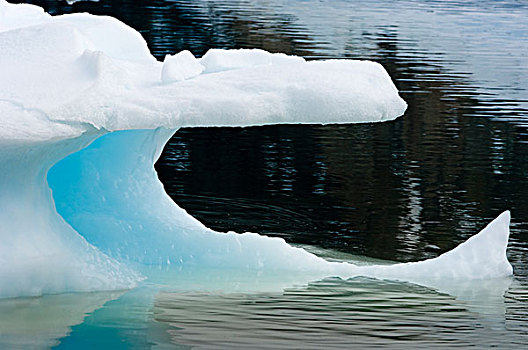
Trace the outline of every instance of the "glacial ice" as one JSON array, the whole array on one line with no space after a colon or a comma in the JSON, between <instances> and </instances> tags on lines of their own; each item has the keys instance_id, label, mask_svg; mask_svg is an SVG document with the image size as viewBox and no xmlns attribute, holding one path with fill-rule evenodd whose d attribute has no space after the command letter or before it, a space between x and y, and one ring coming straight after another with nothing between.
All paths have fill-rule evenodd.
<instances>
[{"instance_id":1,"label":"glacial ice","mask_svg":"<svg viewBox=\"0 0 528 350\"><path fill-rule=\"evenodd\" d=\"M180 81L196 77L202 73L205 68L194 56L190 51L185 50L175 55L167 55L164 60L161 75L161 80L166 83Z\"/></svg>"},{"instance_id":2,"label":"glacial ice","mask_svg":"<svg viewBox=\"0 0 528 350\"><path fill-rule=\"evenodd\" d=\"M144 266L170 268L173 273L207 266L233 270L241 274L267 272L294 272L298 281L334 276L346 278L358 275L415 281L427 278L474 279L507 276L513 272L505 254L509 232L509 212L502 214L480 233L455 249L435 259L417 263L362 267L346 263L329 262L302 249L290 246L284 240L251 233L220 233L207 228L175 204L164 191L153 166L169 138L181 127L206 126L243 126L285 123L353 123L391 120L403 114L407 107L381 64L365 61L336 60L306 62L301 58L255 50L211 50L200 59L187 52L168 56L163 63L155 60L140 34L113 18L79 14L52 17L32 5L14 5L0 1L0 260L0 297L28 296L73 291L111 290L133 288L149 272Z\"/></svg>"}]
</instances>

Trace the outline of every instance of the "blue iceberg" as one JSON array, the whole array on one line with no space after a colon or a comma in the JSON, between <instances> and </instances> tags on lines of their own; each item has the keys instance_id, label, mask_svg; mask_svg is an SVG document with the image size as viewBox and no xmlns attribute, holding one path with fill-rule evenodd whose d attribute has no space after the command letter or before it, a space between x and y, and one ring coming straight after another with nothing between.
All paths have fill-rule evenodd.
<instances>
[{"instance_id":1,"label":"blue iceberg","mask_svg":"<svg viewBox=\"0 0 528 350\"><path fill-rule=\"evenodd\" d=\"M392 120L403 114L406 106L384 68L377 63L366 61L334 60L308 62L301 58L255 50L211 50L200 59L185 51L159 62L150 53L140 34L114 18L77 14L52 17L36 6L11 4L0 0L0 244L0 298L69 292L130 289L150 274L148 266L161 267L172 274L191 269L211 267L246 273L293 273L300 282L331 276L346 278L360 276L418 281L426 279L481 279L512 275L512 269L505 254L509 233L509 212L505 212L474 237L453 250L437 258L421 262L384 266L358 266L344 262L331 262L288 244L284 240L251 233L216 232L206 227L175 204L166 193L153 168L166 143L179 128L203 126L248 126L287 123L354 123Z\"/></svg>"}]
</instances>

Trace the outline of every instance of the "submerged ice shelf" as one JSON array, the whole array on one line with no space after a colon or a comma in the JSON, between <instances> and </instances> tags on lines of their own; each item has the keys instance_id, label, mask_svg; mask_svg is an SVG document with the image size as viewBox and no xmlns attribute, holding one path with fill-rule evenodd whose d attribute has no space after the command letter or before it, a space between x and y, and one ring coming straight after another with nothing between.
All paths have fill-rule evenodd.
<instances>
[{"instance_id":1,"label":"submerged ice shelf","mask_svg":"<svg viewBox=\"0 0 528 350\"><path fill-rule=\"evenodd\" d=\"M244 126L286 123L353 123L391 120L403 114L406 106L384 68L376 62L337 60L307 62L302 58L270 53L260 50L211 50L199 60L186 50L159 62L154 59L140 34L113 18L79 14L52 17L36 6L11 4L0 0L0 208L0 298L77 291L109 290L133 288L147 274L142 266L160 266L178 271L209 266L247 273L285 271L294 272L300 281L313 278L365 276L419 281L432 278L471 279L501 277L513 273L505 255L509 232L509 212L502 214L483 231L454 250L434 259L416 263L361 267L346 263L329 262L279 239L251 233L219 233L207 228L175 204L166 193L153 168L166 142L181 127L206 126Z\"/></svg>"}]
</instances>

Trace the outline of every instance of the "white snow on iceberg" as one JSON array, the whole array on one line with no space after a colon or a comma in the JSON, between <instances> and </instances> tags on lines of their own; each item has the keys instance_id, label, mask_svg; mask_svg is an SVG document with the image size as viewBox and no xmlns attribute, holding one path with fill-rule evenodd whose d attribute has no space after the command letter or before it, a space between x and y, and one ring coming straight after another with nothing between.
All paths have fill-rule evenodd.
<instances>
[{"instance_id":1,"label":"white snow on iceberg","mask_svg":"<svg viewBox=\"0 0 528 350\"><path fill-rule=\"evenodd\" d=\"M435 278L474 279L509 275L513 272L505 254L509 231L509 213L503 214L472 240L439 258L420 263L395 265L390 267L359 267L351 264L330 262L287 244L284 240L253 234L219 233L207 228L175 204L164 191L153 166L167 141L180 127L207 126L242 126L284 123L349 123L391 120L403 114L406 106L383 67L374 62L342 60L307 62L300 58L254 50L212 50L198 60L189 51L167 57L163 63L155 60L139 33L113 18L79 14L52 17L36 6L11 4L0 0L0 239L0 298L74 291L106 290L131 288L144 277L136 271L142 265L184 268L211 266L241 271L292 271L311 278L365 276L411 280L435 274ZM488 254L494 257L483 264L483 257Z\"/></svg>"}]
</instances>

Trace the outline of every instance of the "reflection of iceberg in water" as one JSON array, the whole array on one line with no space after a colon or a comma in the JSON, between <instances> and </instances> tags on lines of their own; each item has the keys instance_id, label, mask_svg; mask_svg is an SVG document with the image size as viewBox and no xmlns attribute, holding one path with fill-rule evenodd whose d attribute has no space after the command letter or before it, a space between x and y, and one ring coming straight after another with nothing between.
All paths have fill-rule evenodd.
<instances>
[{"instance_id":1,"label":"reflection of iceberg in water","mask_svg":"<svg viewBox=\"0 0 528 350\"><path fill-rule=\"evenodd\" d=\"M497 279L462 283L452 296L428 288L407 283L361 278L346 280L331 278L292 288L298 281L292 273L289 277L279 276L285 281L283 285L274 280L272 274L262 276L223 269L191 270L180 274L159 270L159 279L153 275L153 280L163 286L149 284L125 293L114 292L62 294L35 298L0 299L0 348L44 349L56 344L56 349L120 348L126 343L135 348L156 348L154 344L180 343L187 345L203 343L215 344L215 349L226 339L233 343L256 343L259 339L277 339L269 335L279 324L283 332L291 330L281 341L288 343L307 341L307 337L318 334L312 345L331 341L344 344L351 341L341 333L358 335L362 341L373 338L365 329L377 328L388 336L392 333L410 332L415 337L431 333L438 337L441 331L450 332L459 325L477 332L501 332L504 328L504 302L502 295L510 279ZM394 326L399 322L416 323L417 330L410 328L402 329ZM439 322L450 323L446 329L438 328ZM316 318L315 324L305 321ZM363 324L365 319L369 319L368 326ZM324 328L329 323L337 326ZM475 335L467 341L475 341ZM161 284L168 281L172 284Z\"/></svg>"},{"instance_id":2,"label":"reflection of iceberg in water","mask_svg":"<svg viewBox=\"0 0 528 350\"><path fill-rule=\"evenodd\" d=\"M169 333L174 343L202 348L227 347L249 348L253 344L266 344L271 348L290 348L300 346L311 349L330 348L350 348L351 341L358 348L386 348L397 349L446 347L445 339L456 339L456 345L483 347L489 346L489 338L482 335L501 338L505 336L504 317L504 302L498 298L479 297L478 284L473 302L491 302L483 313L472 303L417 285L364 278L354 278L346 281L332 278L313 283L306 286L290 288L281 293L233 294L205 292L163 292L157 295L154 304L154 314L156 321L170 326Z\"/></svg>"},{"instance_id":3,"label":"reflection of iceberg in water","mask_svg":"<svg viewBox=\"0 0 528 350\"><path fill-rule=\"evenodd\" d=\"M98 292L96 293L85 293L50 295L39 298L25 298L0 300L0 348L5 349L45 349L57 344L57 339L69 335L72 326L82 323L86 315L103 306L106 302L120 297L123 292Z\"/></svg>"},{"instance_id":4,"label":"reflection of iceberg in water","mask_svg":"<svg viewBox=\"0 0 528 350\"><path fill-rule=\"evenodd\" d=\"M217 233L205 227L172 202L159 181L153 166L168 139L181 127L204 126L242 126L284 123L345 123L385 121L401 116L406 107L387 73L379 64L363 61L330 61L306 62L300 58L254 50L225 51L212 50L199 60L188 53L167 57L164 63L156 62L138 33L115 19L81 14L53 17L32 6L16 6L0 0L0 76L0 146L0 223L0 297L6 297L75 291L107 290L130 288L143 278L138 270L151 277L153 271L140 265L155 266L177 274L196 269L214 267L246 274L292 277L293 284L330 276L350 277L360 275L420 282L426 277L458 279L499 277L512 274L505 253L509 231L509 213L503 214L479 235L458 248L438 258L419 263L374 267L327 261L278 239L253 234Z\"/></svg>"}]
</instances>

